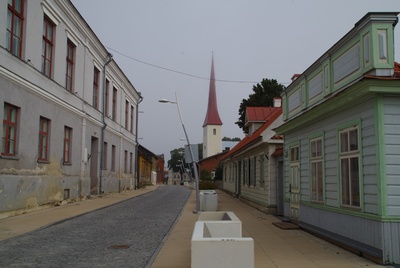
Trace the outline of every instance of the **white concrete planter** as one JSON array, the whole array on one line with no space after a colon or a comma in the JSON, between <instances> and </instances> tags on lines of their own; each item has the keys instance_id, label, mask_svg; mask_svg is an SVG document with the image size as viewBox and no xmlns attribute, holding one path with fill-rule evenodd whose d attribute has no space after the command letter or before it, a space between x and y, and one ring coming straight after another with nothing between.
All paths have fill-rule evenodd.
<instances>
[{"instance_id":1,"label":"white concrete planter","mask_svg":"<svg viewBox=\"0 0 400 268\"><path fill-rule=\"evenodd\" d=\"M215 190L201 190L199 194L200 194L200 210L203 211L217 211L218 209L218 195Z\"/></svg>"},{"instance_id":2,"label":"white concrete planter","mask_svg":"<svg viewBox=\"0 0 400 268\"><path fill-rule=\"evenodd\" d=\"M200 212L199 219L195 224L194 230L191 243L191 268L204 267L227 267L231 268L240 267L254 267L254 240L250 237L242 237L242 227L241 222L233 212Z\"/></svg>"}]
</instances>

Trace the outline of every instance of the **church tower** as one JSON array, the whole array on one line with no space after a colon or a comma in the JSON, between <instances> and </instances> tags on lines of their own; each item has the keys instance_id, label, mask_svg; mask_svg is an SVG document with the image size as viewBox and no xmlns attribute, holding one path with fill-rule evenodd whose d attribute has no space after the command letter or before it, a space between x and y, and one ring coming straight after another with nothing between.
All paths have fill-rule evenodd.
<instances>
[{"instance_id":1,"label":"church tower","mask_svg":"<svg viewBox=\"0 0 400 268\"><path fill-rule=\"evenodd\" d=\"M221 134L222 122L218 112L216 91L216 87L214 69L214 62L212 56L211 70L209 91L208 106L205 119L203 125L203 158L211 156L221 152L222 150L222 139Z\"/></svg>"}]
</instances>

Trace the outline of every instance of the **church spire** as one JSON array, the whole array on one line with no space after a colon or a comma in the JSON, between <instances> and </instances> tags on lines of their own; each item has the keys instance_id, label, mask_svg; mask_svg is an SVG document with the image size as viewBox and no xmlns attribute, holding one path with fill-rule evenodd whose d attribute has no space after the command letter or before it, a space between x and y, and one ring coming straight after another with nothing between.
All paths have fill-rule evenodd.
<instances>
[{"instance_id":1,"label":"church spire","mask_svg":"<svg viewBox=\"0 0 400 268\"><path fill-rule=\"evenodd\" d=\"M203 126L204 127L208 125L222 125L222 122L219 115L218 110L217 104L216 87L214 69L214 62L213 57L212 55L211 73L210 78L209 95L208 102L208 106L206 116L204 121Z\"/></svg>"}]
</instances>

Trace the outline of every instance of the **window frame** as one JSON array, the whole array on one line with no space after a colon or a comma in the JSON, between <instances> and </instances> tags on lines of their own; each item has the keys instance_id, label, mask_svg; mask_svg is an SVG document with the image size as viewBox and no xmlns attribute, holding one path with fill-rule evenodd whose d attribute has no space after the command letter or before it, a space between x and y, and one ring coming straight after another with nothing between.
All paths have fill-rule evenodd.
<instances>
[{"instance_id":1,"label":"window frame","mask_svg":"<svg viewBox=\"0 0 400 268\"><path fill-rule=\"evenodd\" d=\"M349 127L338 130L338 144L339 166L340 194L340 203L342 207L350 208L355 209L361 209L362 200L361 173L361 157L360 140L361 142L360 134L360 130L358 125L354 125ZM346 144L343 145L342 134L347 133ZM343 173L343 164L346 163L348 168L347 172ZM352 166L353 168L355 163L357 163L357 170L352 172ZM357 141L356 148L352 148L352 142ZM351 136L350 134L352 131L356 131L355 135ZM352 162L353 158L357 160L356 162ZM357 178L352 177L357 174ZM343 180L347 180L345 185ZM358 194L352 191L357 191L358 189ZM343 178L344 175L348 177ZM347 185L346 189L343 188ZM354 184L354 179L356 180Z\"/></svg>"},{"instance_id":2,"label":"window frame","mask_svg":"<svg viewBox=\"0 0 400 268\"><path fill-rule=\"evenodd\" d=\"M309 156L310 172L309 174L311 183L310 188L310 201L318 203L324 203L324 145L324 141L322 135L314 138L310 139L309 144ZM315 154L313 152L313 148L317 148ZM320 171L320 174L317 172ZM321 175L320 177L317 175ZM316 175L316 177L313 176Z\"/></svg>"},{"instance_id":3,"label":"window frame","mask_svg":"<svg viewBox=\"0 0 400 268\"><path fill-rule=\"evenodd\" d=\"M130 105L128 100L126 100L125 105L125 129L128 130L129 128L129 105Z\"/></svg>"},{"instance_id":4,"label":"window frame","mask_svg":"<svg viewBox=\"0 0 400 268\"><path fill-rule=\"evenodd\" d=\"M64 135L63 154L63 164L67 164L68 165L72 164L71 158L72 154L72 135L73 133L72 128L68 127L69 126L64 126Z\"/></svg>"},{"instance_id":5,"label":"window frame","mask_svg":"<svg viewBox=\"0 0 400 268\"><path fill-rule=\"evenodd\" d=\"M114 145L112 145L111 150L111 171L115 171L116 165L116 146Z\"/></svg>"},{"instance_id":6,"label":"window frame","mask_svg":"<svg viewBox=\"0 0 400 268\"><path fill-rule=\"evenodd\" d=\"M262 155L259 155L259 165L260 163L259 172L260 176L259 177L259 188L264 189L265 187L265 163L264 154L260 154Z\"/></svg>"},{"instance_id":7,"label":"window frame","mask_svg":"<svg viewBox=\"0 0 400 268\"><path fill-rule=\"evenodd\" d=\"M124 173L128 173L128 151L126 150L124 150Z\"/></svg>"},{"instance_id":8,"label":"window frame","mask_svg":"<svg viewBox=\"0 0 400 268\"><path fill-rule=\"evenodd\" d=\"M92 104L95 109L99 110L99 88L100 70L95 66L94 65L93 80L93 102Z\"/></svg>"},{"instance_id":9,"label":"window frame","mask_svg":"<svg viewBox=\"0 0 400 268\"><path fill-rule=\"evenodd\" d=\"M43 26L42 47L42 60L41 73L50 78L52 78L53 70L52 72L53 67L54 41L55 29L56 25L51 21L52 20L45 15L44 14ZM50 50L50 54L48 58L48 49ZM51 37L49 36L48 32L51 32ZM47 68L47 64L48 62L48 66Z\"/></svg>"},{"instance_id":10,"label":"window frame","mask_svg":"<svg viewBox=\"0 0 400 268\"><path fill-rule=\"evenodd\" d=\"M107 78L106 80L105 97L105 114L106 116L110 116L109 113L109 92L110 82Z\"/></svg>"},{"instance_id":11,"label":"window frame","mask_svg":"<svg viewBox=\"0 0 400 268\"><path fill-rule=\"evenodd\" d=\"M117 113L117 97L118 91L114 86L113 88L112 105L113 105L112 110L112 118L115 122L116 121Z\"/></svg>"},{"instance_id":12,"label":"window frame","mask_svg":"<svg viewBox=\"0 0 400 268\"><path fill-rule=\"evenodd\" d=\"M66 63L66 82L65 86L67 90L73 93L74 88L73 85L74 79L75 59L76 47L75 45L71 40L67 39L67 44Z\"/></svg>"},{"instance_id":13,"label":"window frame","mask_svg":"<svg viewBox=\"0 0 400 268\"><path fill-rule=\"evenodd\" d=\"M132 104L130 107L131 112L130 116L131 120L131 123L130 132L133 133L134 127L134 107Z\"/></svg>"},{"instance_id":14,"label":"window frame","mask_svg":"<svg viewBox=\"0 0 400 268\"><path fill-rule=\"evenodd\" d=\"M7 31L6 43L7 49L14 55L22 59L22 46L24 35L23 31L24 27L24 14L25 0L12 0L11 6L8 2L7 21L6 33ZM16 34L15 22L16 20L20 20L19 31L19 35ZM19 40L18 51L15 51L15 43L14 45L15 38ZM20 7L21 11L19 12L16 7L16 2L20 2ZM8 25L10 20L11 25ZM7 40L8 36L9 40Z\"/></svg>"},{"instance_id":15,"label":"window frame","mask_svg":"<svg viewBox=\"0 0 400 268\"><path fill-rule=\"evenodd\" d=\"M40 118L39 127L39 133L38 152L38 162L48 162L49 156L49 151L50 128L51 122L50 120L46 118L41 116Z\"/></svg>"},{"instance_id":16,"label":"window frame","mask_svg":"<svg viewBox=\"0 0 400 268\"><path fill-rule=\"evenodd\" d=\"M134 153L130 152L130 156L129 167L129 173L132 174L133 172L133 154Z\"/></svg>"},{"instance_id":17,"label":"window frame","mask_svg":"<svg viewBox=\"0 0 400 268\"><path fill-rule=\"evenodd\" d=\"M104 141L103 144L103 163L102 168L103 170L107 170L107 165L108 149L108 142Z\"/></svg>"},{"instance_id":18,"label":"window frame","mask_svg":"<svg viewBox=\"0 0 400 268\"><path fill-rule=\"evenodd\" d=\"M19 128L19 114L20 108L14 105L5 102L4 105L3 124L2 147L1 154L2 156L15 157L17 154L17 149L18 135L17 135ZM11 128L15 129L14 130L13 135L13 139L9 139L11 138L10 136ZM15 111L14 119L12 119L12 115L11 110ZM10 150L10 142L11 140L13 145L12 148L12 153Z\"/></svg>"}]
</instances>

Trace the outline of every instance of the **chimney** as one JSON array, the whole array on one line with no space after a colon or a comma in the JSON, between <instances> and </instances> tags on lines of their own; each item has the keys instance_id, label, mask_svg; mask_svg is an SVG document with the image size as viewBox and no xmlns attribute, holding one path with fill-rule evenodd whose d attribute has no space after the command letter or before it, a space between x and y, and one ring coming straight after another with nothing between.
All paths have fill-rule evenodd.
<instances>
[{"instance_id":1,"label":"chimney","mask_svg":"<svg viewBox=\"0 0 400 268\"><path fill-rule=\"evenodd\" d=\"M278 97L275 97L273 100L273 107L281 107L282 99Z\"/></svg>"},{"instance_id":2,"label":"chimney","mask_svg":"<svg viewBox=\"0 0 400 268\"><path fill-rule=\"evenodd\" d=\"M292 81L292 82L296 80L297 78L301 76L301 74L294 74L291 79Z\"/></svg>"}]
</instances>

